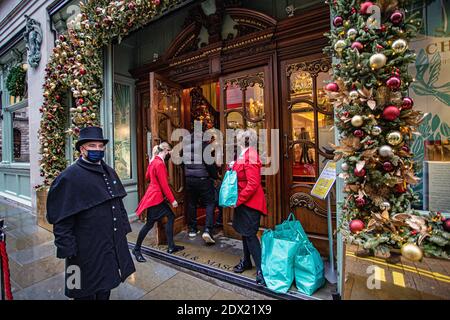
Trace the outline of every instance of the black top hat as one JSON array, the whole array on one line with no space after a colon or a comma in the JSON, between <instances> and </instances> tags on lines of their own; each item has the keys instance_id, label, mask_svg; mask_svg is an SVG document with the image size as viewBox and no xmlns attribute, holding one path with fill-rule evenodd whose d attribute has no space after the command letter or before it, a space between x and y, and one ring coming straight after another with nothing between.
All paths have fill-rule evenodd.
<instances>
[{"instance_id":1,"label":"black top hat","mask_svg":"<svg viewBox=\"0 0 450 320\"><path fill-rule=\"evenodd\" d=\"M102 128L93 126L89 127L86 127L80 130L79 138L75 146L77 151L80 151L80 146L85 143L91 141L100 141L106 144L110 141L109 140L103 138L103 133Z\"/></svg>"}]
</instances>

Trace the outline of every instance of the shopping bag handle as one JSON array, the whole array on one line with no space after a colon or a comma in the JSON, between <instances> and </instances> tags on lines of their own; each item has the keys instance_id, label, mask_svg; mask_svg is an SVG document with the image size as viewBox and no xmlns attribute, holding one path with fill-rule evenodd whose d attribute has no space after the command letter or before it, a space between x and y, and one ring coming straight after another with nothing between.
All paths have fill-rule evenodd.
<instances>
[{"instance_id":1,"label":"shopping bag handle","mask_svg":"<svg viewBox=\"0 0 450 320\"><path fill-rule=\"evenodd\" d=\"M285 221L292 221L290 220L294 221L296 220L295 216L293 212L290 212L289 216L288 217Z\"/></svg>"}]
</instances>

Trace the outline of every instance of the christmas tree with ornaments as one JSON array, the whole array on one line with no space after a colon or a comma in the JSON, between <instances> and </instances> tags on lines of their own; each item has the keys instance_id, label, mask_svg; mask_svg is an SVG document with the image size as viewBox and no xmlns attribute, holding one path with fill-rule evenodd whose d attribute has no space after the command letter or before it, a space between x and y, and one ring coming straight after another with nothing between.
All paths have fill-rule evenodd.
<instances>
[{"instance_id":1,"label":"christmas tree with ornaments","mask_svg":"<svg viewBox=\"0 0 450 320\"><path fill-rule=\"evenodd\" d=\"M406 9L407 1L382 1L330 0L329 4L333 26L331 32L326 34L331 43L324 51L333 56L333 80L326 85L326 91L335 108L336 124L340 134L339 146L335 146L335 161L342 160L340 177L345 181L345 200L341 205L342 217L339 223L339 229L347 243L358 244L360 254L379 254L391 258L400 254L411 261L420 261L424 255L450 259L450 219L446 219L438 212L431 212L425 216L412 209L412 204L419 198L410 187L420 181L415 175L416 164L410 146L423 115L420 111L414 109L414 101L408 94L409 86L414 79L408 72L408 64L415 62L416 55L410 48L410 42L416 35L421 23L417 15L409 13Z\"/></svg>"}]
</instances>

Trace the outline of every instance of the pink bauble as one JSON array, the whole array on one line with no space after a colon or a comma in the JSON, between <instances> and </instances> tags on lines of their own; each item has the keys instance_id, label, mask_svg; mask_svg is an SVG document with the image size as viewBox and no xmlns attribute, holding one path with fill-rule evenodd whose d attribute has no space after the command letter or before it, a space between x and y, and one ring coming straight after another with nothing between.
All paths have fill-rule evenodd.
<instances>
[{"instance_id":1,"label":"pink bauble","mask_svg":"<svg viewBox=\"0 0 450 320\"><path fill-rule=\"evenodd\" d=\"M358 219L355 219L351 221L349 225L350 229L351 232L354 233L361 231L364 229L364 222Z\"/></svg>"},{"instance_id":2,"label":"pink bauble","mask_svg":"<svg viewBox=\"0 0 450 320\"><path fill-rule=\"evenodd\" d=\"M339 90L339 86L335 83L330 83L326 85L325 90L332 92L338 92Z\"/></svg>"},{"instance_id":3,"label":"pink bauble","mask_svg":"<svg viewBox=\"0 0 450 320\"><path fill-rule=\"evenodd\" d=\"M335 27L339 27L343 25L343 18L340 16L338 16L333 19L333 24Z\"/></svg>"},{"instance_id":4,"label":"pink bauble","mask_svg":"<svg viewBox=\"0 0 450 320\"><path fill-rule=\"evenodd\" d=\"M401 11L397 10L391 14L390 19L393 24L398 24L402 22L403 20L403 13Z\"/></svg>"},{"instance_id":5,"label":"pink bauble","mask_svg":"<svg viewBox=\"0 0 450 320\"><path fill-rule=\"evenodd\" d=\"M363 14L368 14L368 10L373 4L373 3L368 1L363 3L362 3L360 7L360 13Z\"/></svg>"},{"instance_id":6,"label":"pink bauble","mask_svg":"<svg viewBox=\"0 0 450 320\"><path fill-rule=\"evenodd\" d=\"M363 198L357 198L355 201L356 205L359 207L364 207L362 206L366 205L366 200Z\"/></svg>"},{"instance_id":7,"label":"pink bauble","mask_svg":"<svg viewBox=\"0 0 450 320\"><path fill-rule=\"evenodd\" d=\"M389 88L395 90L395 89L399 89L401 85L401 81L399 77L395 76L393 76L389 78L386 83Z\"/></svg>"},{"instance_id":8,"label":"pink bauble","mask_svg":"<svg viewBox=\"0 0 450 320\"><path fill-rule=\"evenodd\" d=\"M386 162L384 163L383 164L383 168L386 172L390 172L394 170L394 167L392 163L390 162Z\"/></svg>"},{"instance_id":9,"label":"pink bauble","mask_svg":"<svg viewBox=\"0 0 450 320\"><path fill-rule=\"evenodd\" d=\"M402 151L409 153L410 152L410 148L406 145L403 145L401 148Z\"/></svg>"},{"instance_id":10,"label":"pink bauble","mask_svg":"<svg viewBox=\"0 0 450 320\"><path fill-rule=\"evenodd\" d=\"M383 110L382 118L389 121L393 121L396 119L400 116L400 110L395 106L392 105L387 107Z\"/></svg>"},{"instance_id":11,"label":"pink bauble","mask_svg":"<svg viewBox=\"0 0 450 320\"><path fill-rule=\"evenodd\" d=\"M414 103L412 98L408 97L404 97L402 103L402 109L407 110L411 109L413 107Z\"/></svg>"},{"instance_id":12,"label":"pink bauble","mask_svg":"<svg viewBox=\"0 0 450 320\"><path fill-rule=\"evenodd\" d=\"M444 230L447 230L445 231L450 232L450 218L447 218L443 223Z\"/></svg>"},{"instance_id":13,"label":"pink bauble","mask_svg":"<svg viewBox=\"0 0 450 320\"><path fill-rule=\"evenodd\" d=\"M356 48L358 51L362 51L364 47L363 44L357 41L353 43L352 42L351 48L354 49Z\"/></svg>"},{"instance_id":14,"label":"pink bauble","mask_svg":"<svg viewBox=\"0 0 450 320\"><path fill-rule=\"evenodd\" d=\"M354 171L355 176L360 177L364 177L366 174L366 170L363 168L359 171L358 172L357 168L355 168Z\"/></svg>"},{"instance_id":15,"label":"pink bauble","mask_svg":"<svg viewBox=\"0 0 450 320\"><path fill-rule=\"evenodd\" d=\"M355 130L353 134L355 134L353 135L360 138L364 136L364 132L362 130L358 129L356 130Z\"/></svg>"}]
</instances>

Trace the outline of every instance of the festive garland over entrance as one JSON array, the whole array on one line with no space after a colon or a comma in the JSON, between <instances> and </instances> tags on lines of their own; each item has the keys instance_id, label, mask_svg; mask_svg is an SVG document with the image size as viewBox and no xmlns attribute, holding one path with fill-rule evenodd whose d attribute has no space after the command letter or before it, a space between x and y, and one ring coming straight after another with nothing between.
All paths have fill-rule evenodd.
<instances>
[{"instance_id":1,"label":"festive garland over entrance","mask_svg":"<svg viewBox=\"0 0 450 320\"><path fill-rule=\"evenodd\" d=\"M172 0L129 0L123 1L87 0L84 4L80 3L81 12L76 18L73 26L69 28L66 34L60 35L46 68L46 73L44 87L44 102L40 110L42 117L40 125L39 136L42 157L40 163L41 176L44 177L43 184L35 188L39 189L48 187L51 183L67 165L65 154L65 142L67 133L72 135L75 142L81 128L93 125L99 125L99 107L102 95L102 68L103 64L102 49L116 39L120 40L131 32L146 25L157 15L180 1ZM70 90L76 104L70 111L71 127L65 132L67 117L64 106L62 105L63 97Z\"/></svg>"},{"instance_id":2,"label":"festive garland over entrance","mask_svg":"<svg viewBox=\"0 0 450 320\"><path fill-rule=\"evenodd\" d=\"M342 217L340 229L347 242L357 244L372 254L376 251L388 254L394 249L401 249L402 256L418 262L424 254L439 257L450 258L450 221L441 217L440 213L421 216L410 207L417 196L409 186L419 181L414 173L415 165L410 148L414 133L422 117L422 113L413 109L413 101L408 95L408 88L413 79L408 73L408 65L415 60L415 54L409 48L409 43L416 35L420 20L414 15L409 15L402 7L406 1L379 0L375 2L350 0L331 0L329 4L334 27L328 35L331 45L324 50L335 58L333 65L333 81L326 86L327 93L334 104L336 115L336 125L340 133L340 145L335 147L335 160L343 159L341 176L345 181L345 192L347 196L342 206Z\"/></svg>"}]
</instances>

